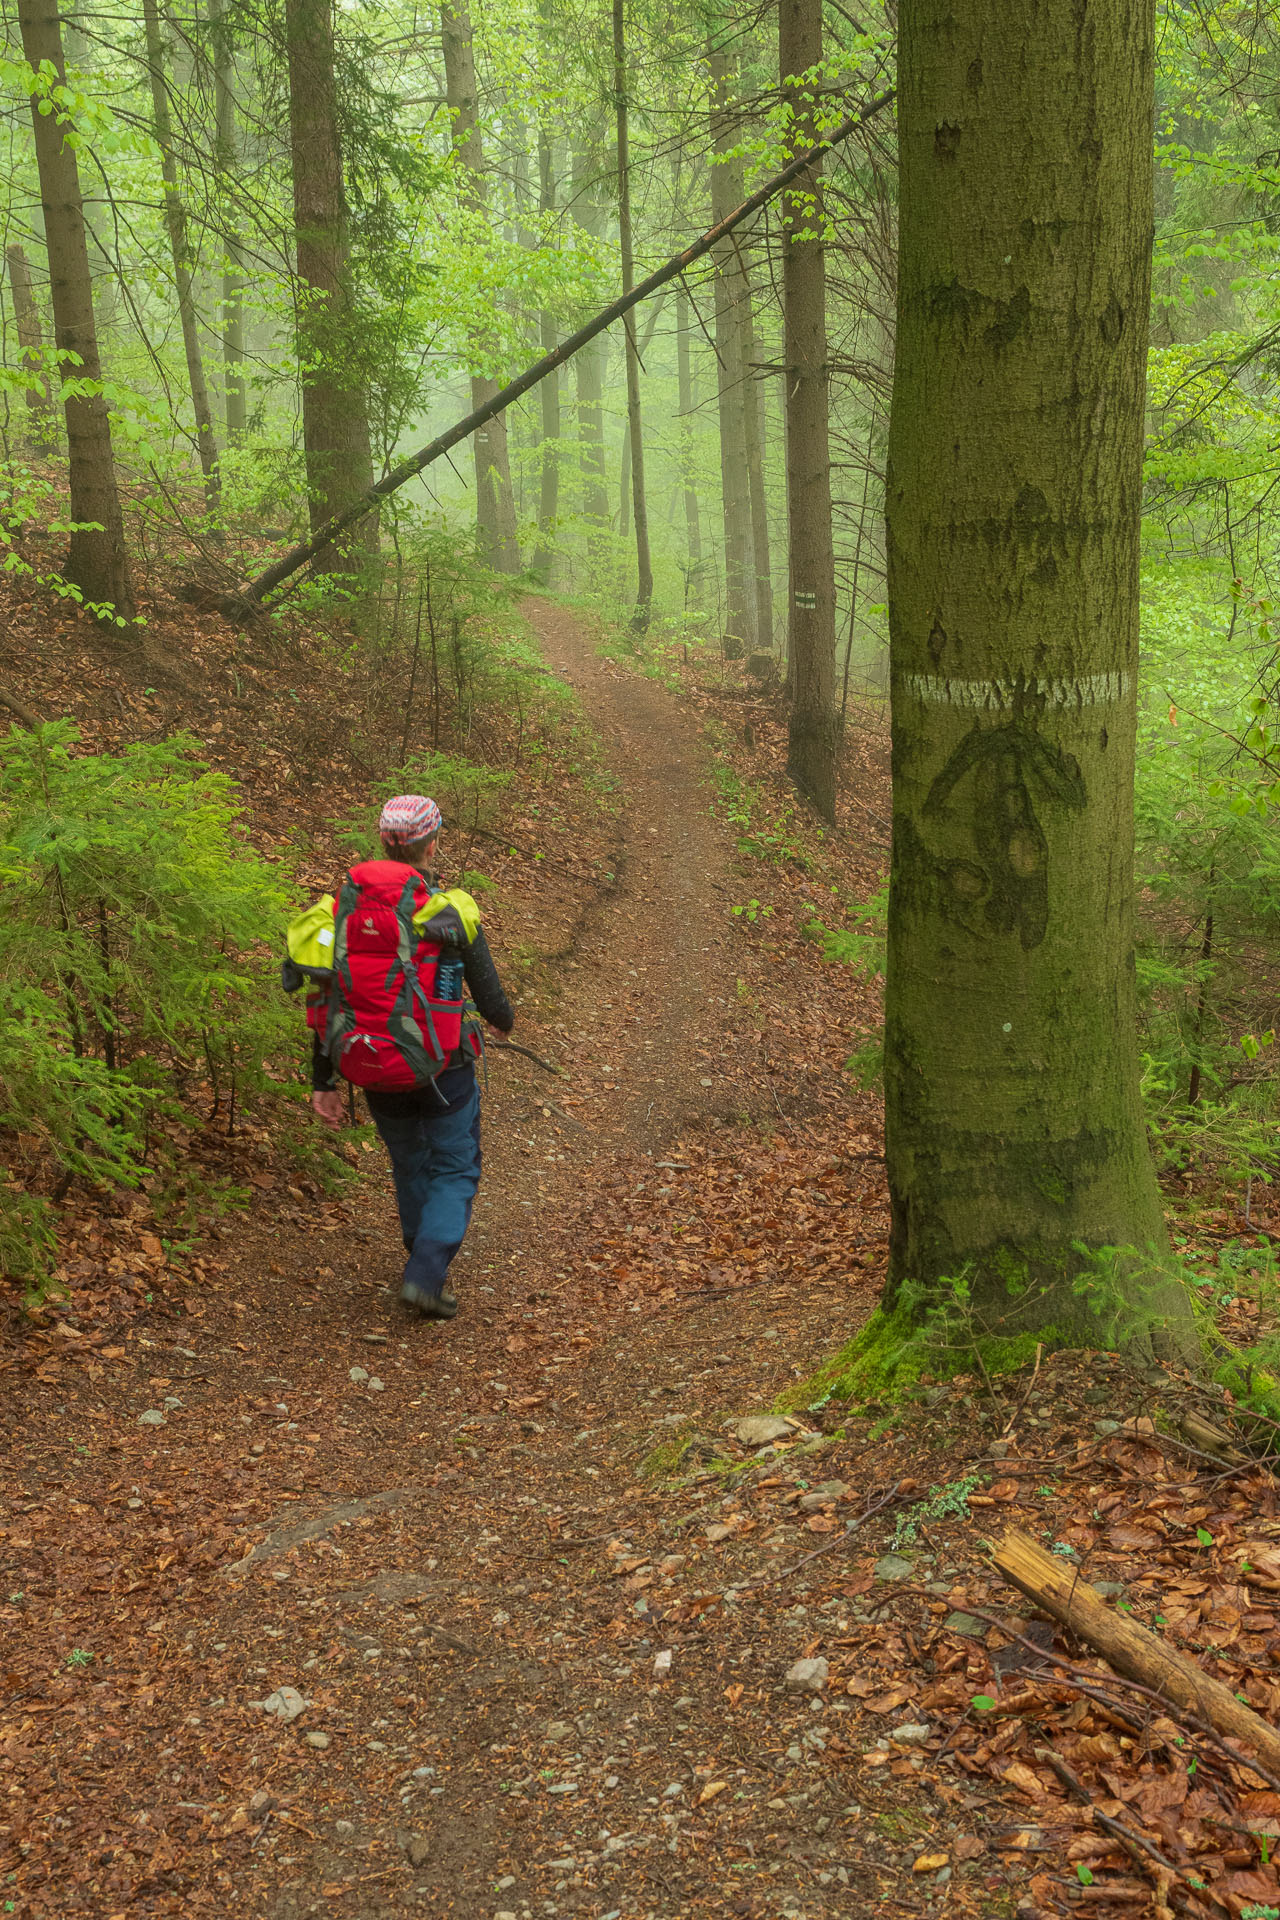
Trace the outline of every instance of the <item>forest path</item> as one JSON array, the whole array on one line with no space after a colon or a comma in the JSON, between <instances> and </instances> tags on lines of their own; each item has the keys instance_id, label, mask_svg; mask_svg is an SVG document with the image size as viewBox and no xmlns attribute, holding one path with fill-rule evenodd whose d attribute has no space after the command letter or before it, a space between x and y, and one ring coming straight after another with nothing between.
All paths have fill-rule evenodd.
<instances>
[{"instance_id":1,"label":"forest path","mask_svg":"<svg viewBox=\"0 0 1280 1920\"><path fill-rule=\"evenodd\" d=\"M197 1322L156 1314L104 1382L65 1393L77 1472L33 1454L17 1473L52 1525L73 1481L77 1550L55 1561L57 1638L92 1652L108 1609L112 1651L96 1668L56 1671L20 1805L37 1842L21 1910L35 1917L242 1914L265 1920L602 1916L834 1915L871 1887L835 1820L847 1794L813 1742L811 1701L780 1683L811 1637L797 1583L723 1605L727 1549L716 1539L723 1480L693 1492L642 1476L638 1461L677 1430L708 1458L731 1415L760 1410L822 1355L851 1306L845 1272L795 1287L757 1250L747 1283L689 1292L669 1307L611 1286L648 1232L666 1227L685 1162L663 1159L681 1130L719 1155L713 1213L685 1198L694 1267L734 1275L715 1239L734 1204L734 1146L780 1112L745 1003L765 964L728 907L743 887L732 842L711 817L705 753L693 720L663 688L598 657L572 615L539 600L526 607L551 666L577 687L618 785L616 884L582 906L573 947L539 974L517 1036L568 1062L569 1079L553 1083L517 1057L493 1063L485 1116L486 1175L459 1271L460 1317L444 1329L406 1318L395 1299L400 1255L382 1154L371 1154L363 1218L264 1195ZM745 1549L771 1568L809 1549L790 1509ZM284 1687L308 1703L288 1724L261 1707ZM164 1410L163 1429L138 1425L143 1409Z\"/></svg>"}]
</instances>

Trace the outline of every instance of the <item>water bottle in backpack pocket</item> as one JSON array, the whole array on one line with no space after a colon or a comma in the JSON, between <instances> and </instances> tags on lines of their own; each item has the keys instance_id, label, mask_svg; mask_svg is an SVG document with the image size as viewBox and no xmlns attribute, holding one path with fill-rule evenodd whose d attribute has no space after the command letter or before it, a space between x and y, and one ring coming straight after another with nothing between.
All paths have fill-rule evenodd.
<instances>
[{"instance_id":1,"label":"water bottle in backpack pocket","mask_svg":"<svg viewBox=\"0 0 1280 1920\"><path fill-rule=\"evenodd\" d=\"M434 999L449 1003L461 1002L464 997L464 966L461 958L442 954L436 967Z\"/></svg>"}]
</instances>

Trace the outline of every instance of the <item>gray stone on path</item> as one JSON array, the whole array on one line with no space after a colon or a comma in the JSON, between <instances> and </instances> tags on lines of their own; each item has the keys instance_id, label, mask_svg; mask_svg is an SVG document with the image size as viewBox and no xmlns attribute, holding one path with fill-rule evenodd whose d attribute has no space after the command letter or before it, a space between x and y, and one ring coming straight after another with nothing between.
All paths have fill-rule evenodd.
<instances>
[{"instance_id":1,"label":"gray stone on path","mask_svg":"<svg viewBox=\"0 0 1280 1920\"><path fill-rule=\"evenodd\" d=\"M362 1384L369 1379L368 1371L361 1366L352 1366L349 1370L349 1380L355 1384Z\"/></svg>"},{"instance_id":2,"label":"gray stone on path","mask_svg":"<svg viewBox=\"0 0 1280 1920\"><path fill-rule=\"evenodd\" d=\"M330 1744L330 1736L322 1731L310 1731L305 1736L305 1741L312 1748L322 1751L328 1748Z\"/></svg>"},{"instance_id":3,"label":"gray stone on path","mask_svg":"<svg viewBox=\"0 0 1280 1920\"><path fill-rule=\"evenodd\" d=\"M1109 1437L1118 1433L1122 1430L1120 1422L1109 1418L1094 1420L1094 1430L1100 1437Z\"/></svg>"},{"instance_id":4,"label":"gray stone on path","mask_svg":"<svg viewBox=\"0 0 1280 1920\"><path fill-rule=\"evenodd\" d=\"M809 1513L816 1512L824 1506L844 1497L849 1490L846 1483L838 1480L824 1483L802 1495L798 1503L800 1510Z\"/></svg>"},{"instance_id":5,"label":"gray stone on path","mask_svg":"<svg viewBox=\"0 0 1280 1920\"><path fill-rule=\"evenodd\" d=\"M297 1689L287 1685L278 1689L261 1701L251 1702L269 1715L287 1724L298 1718L306 1709L308 1702Z\"/></svg>"},{"instance_id":6,"label":"gray stone on path","mask_svg":"<svg viewBox=\"0 0 1280 1920\"><path fill-rule=\"evenodd\" d=\"M571 1723L560 1720L553 1720L548 1724L545 1734L545 1738L548 1743L557 1743L570 1737L576 1731Z\"/></svg>"},{"instance_id":7,"label":"gray stone on path","mask_svg":"<svg viewBox=\"0 0 1280 1920\"><path fill-rule=\"evenodd\" d=\"M795 1430L790 1421L780 1416L765 1414L759 1414L744 1417L734 1422L731 1429L735 1438L746 1446L761 1446L793 1437Z\"/></svg>"},{"instance_id":8,"label":"gray stone on path","mask_svg":"<svg viewBox=\"0 0 1280 1920\"><path fill-rule=\"evenodd\" d=\"M926 1723L904 1723L890 1731L889 1738L891 1742L904 1746L923 1746L932 1735L932 1727Z\"/></svg>"},{"instance_id":9,"label":"gray stone on path","mask_svg":"<svg viewBox=\"0 0 1280 1920\"><path fill-rule=\"evenodd\" d=\"M138 1416L137 1424L152 1427L159 1427L167 1424L164 1413L157 1409L148 1409Z\"/></svg>"},{"instance_id":10,"label":"gray stone on path","mask_svg":"<svg viewBox=\"0 0 1280 1920\"><path fill-rule=\"evenodd\" d=\"M428 1860L432 1851L430 1838L424 1834L416 1834L406 1830L402 1830L397 1833L397 1841L412 1867L422 1867Z\"/></svg>"},{"instance_id":11,"label":"gray stone on path","mask_svg":"<svg viewBox=\"0 0 1280 1920\"><path fill-rule=\"evenodd\" d=\"M892 1554L884 1556L876 1562L873 1570L876 1581L888 1583L906 1581L915 1574L915 1563L911 1560Z\"/></svg>"},{"instance_id":12,"label":"gray stone on path","mask_svg":"<svg viewBox=\"0 0 1280 1920\"><path fill-rule=\"evenodd\" d=\"M828 1677L829 1663L824 1657L819 1657L799 1660L788 1669L785 1676L785 1684L790 1690L806 1692L820 1692Z\"/></svg>"}]
</instances>

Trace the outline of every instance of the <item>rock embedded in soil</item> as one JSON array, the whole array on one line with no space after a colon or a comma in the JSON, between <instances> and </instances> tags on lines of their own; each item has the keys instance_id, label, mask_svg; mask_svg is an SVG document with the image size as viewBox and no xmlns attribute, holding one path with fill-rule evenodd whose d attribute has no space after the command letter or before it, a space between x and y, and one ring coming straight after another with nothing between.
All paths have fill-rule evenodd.
<instances>
[{"instance_id":1,"label":"rock embedded in soil","mask_svg":"<svg viewBox=\"0 0 1280 1920\"><path fill-rule=\"evenodd\" d=\"M761 1414L744 1417L733 1423L731 1430L735 1438L744 1445L761 1446L792 1437L794 1430L790 1422L780 1416Z\"/></svg>"},{"instance_id":2,"label":"rock embedded in soil","mask_svg":"<svg viewBox=\"0 0 1280 1920\"><path fill-rule=\"evenodd\" d=\"M137 1424L152 1427L159 1427L167 1424L164 1413L157 1409L148 1409L138 1416Z\"/></svg>"},{"instance_id":3,"label":"rock embedded in soil","mask_svg":"<svg viewBox=\"0 0 1280 1920\"><path fill-rule=\"evenodd\" d=\"M849 1491L847 1483L837 1480L823 1483L816 1488L803 1494L797 1504L801 1511L808 1513L816 1512L824 1506L844 1497Z\"/></svg>"},{"instance_id":4,"label":"rock embedded in soil","mask_svg":"<svg viewBox=\"0 0 1280 1920\"><path fill-rule=\"evenodd\" d=\"M873 1571L876 1581L891 1583L908 1580L915 1574L915 1563L911 1560L892 1554L884 1556L875 1563Z\"/></svg>"},{"instance_id":5,"label":"rock embedded in soil","mask_svg":"<svg viewBox=\"0 0 1280 1920\"><path fill-rule=\"evenodd\" d=\"M796 1661L786 1672L785 1683L790 1690L805 1692L820 1692L828 1677L829 1663L823 1656Z\"/></svg>"},{"instance_id":6,"label":"rock embedded in soil","mask_svg":"<svg viewBox=\"0 0 1280 1920\"><path fill-rule=\"evenodd\" d=\"M308 1702L294 1687L286 1685L278 1689L261 1701L250 1702L261 1710L287 1724L298 1718L306 1709Z\"/></svg>"},{"instance_id":7,"label":"rock embedded in soil","mask_svg":"<svg viewBox=\"0 0 1280 1920\"><path fill-rule=\"evenodd\" d=\"M326 1750L330 1744L330 1735L321 1731L311 1731L304 1736L307 1744L314 1749L321 1751Z\"/></svg>"},{"instance_id":8,"label":"rock embedded in soil","mask_svg":"<svg viewBox=\"0 0 1280 1920\"><path fill-rule=\"evenodd\" d=\"M924 1746L932 1734L932 1727L926 1723L911 1723L907 1722L890 1731L889 1740L895 1744L902 1746Z\"/></svg>"}]
</instances>

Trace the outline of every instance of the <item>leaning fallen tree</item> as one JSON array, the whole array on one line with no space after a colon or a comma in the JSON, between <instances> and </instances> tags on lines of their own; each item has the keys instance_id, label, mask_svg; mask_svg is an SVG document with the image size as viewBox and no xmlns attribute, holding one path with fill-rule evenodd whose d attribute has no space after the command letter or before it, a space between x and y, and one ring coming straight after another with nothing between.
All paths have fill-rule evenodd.
<instances>
[{"instance_id":1,"label":"leaning fallen tree","mask_svg":"<svg viewBox=\"0 0 1280 1920\"><path fill-rule=\"evenodd\" d=\"M842 142L894 100L894 88L879 94L767 180L734 211L604 309L426 446L388 470L370 489L276 561L224 603L229 611L260 606L271 594L397 490L514 403L596 337L668 282L680 275L805 172L825 152Z\"/></svg>"}]
</instances>

